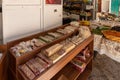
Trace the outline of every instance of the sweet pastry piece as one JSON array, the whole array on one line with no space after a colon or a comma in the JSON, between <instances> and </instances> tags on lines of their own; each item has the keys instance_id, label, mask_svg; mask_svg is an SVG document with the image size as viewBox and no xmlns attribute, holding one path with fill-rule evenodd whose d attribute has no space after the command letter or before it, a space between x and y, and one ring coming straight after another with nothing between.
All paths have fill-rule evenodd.
<instances>
[{"instance_id":1,"label":"sweet pastry piece","mask_svg":"<svg viewBox=\"0 0 120 80\"><path fill-rule=\"evenodd\" d=\"M80 25L81 24L77 21L74 21L70 22L70 25L75 27L79 27Z\"/></svg>"},{"instance_id":2,"label":"sweet pastry piece","mask_svg":"<svg viewBox=\"0 0 120 80\"><path fill-rule=\"evenodd\" d=\"M34 61L35 63L34 59L30 59L32 60L29 60L26 64L32 71L36 76L40 74L39 69L33 64L35 64Z\"/></svg>"},{"instance_id":3,"label":"sweet pastry piece","mask_svg":"<svg viewBox=\"0 0 120 80\"><path fill-rule=\"evenodd\" d=\"M63 47L62 49L66 51L64 52L67 53L73 49L74 47L75 49L75 44L74 44L71 42L67 42Z\"/></svg>"},{"instance_id":4,"label":"sweet pastry piece","mask_svg":"<svg viewBox=\"0 0 120 80\"><path fill-rule=\"evenodd\" d=\"M24 64L18 67L21 69L21 70L29 80L33 80L35 77L34 73L28 68L26 64Z\"/></svg>"},{"instance_id":5,"label":"sweet pastry piece","mask_svg":"<svg viewBox=\"0 0 120 80\"><path fill-rule=\"evenodd\" d=\"M86 64L80 60L76 58L74 58L71 62L72 64L76 66L76 68L82 72L83 72L84 68L85 70Z\"/></svg>"},{"instance_id":6,"label":"sweet pastry piece","mask_svg":"<svg viewBox=\"0 0 120 80\"><path fill-rule=\"evenodd\" d=\"M40 46L40 45L37 39L31 39L33 40L29 40L25 42L24 41L19 43L20 44L18 44L11 48L12 52L15 53L16 56L21 56L21 55L31 51L35 49Z\"/></svg>"},{"instance_id":7,"label":"sweet pastry piece","mask_svg":"<svg viewBox=\"0 0 120 80\"><path fill-rule=\"evenodd\" d=\"M40 39L37 40L43 45L48 44L46 42Z\"/></svg>"},{"instance_id":8,"label":"sweet pastry piece","mask_svg":"<svg viewBox=\"0 0 120 80\"><path fill-rule=\"evenodd\" d=\"M38 38L36 43L35 41L35 46L39 47L44 45L47 44L43 41L39 39Z\"/></svg>"},{"instance_id":9,"label":"sweet pastry piece","mask_svg":"<svg viewBox=\"0 0 120 80\"><path fill-rule=\"evenodd\" d=\"M40 39L48 43L51 42L53 41L47 38L42 36L39 36Z\"/></svg>"},{"instance_id":10,"label":"sweet pastry piece","mask_svg":"<svg viewBox=\"0 0 120 80\"><path fill-rule=\"evenodd\" d=\"M52 55L61 49L63 46L62 44L56 44L50 47L45 50L46 54L44 54L48 56L48 57Z\"/></svg>"},{"instance_id":11,"label":"sweet pastry piece","mask_svg":"<svg viewBox=\"0 0 120 80\"><path fill-rule=\"evenodd\" d=\"M42 66L45 70L48 66L48 64L44 61L38 57L36 57L35 60L37 62L41 65L42 65Z\"/></svg>"},{"instance_id":12,"label":"sweet pastry piece","mask_svg":"<svg viewBox=\"0 0 120 80\"><path fill-rule=\"evenodd\" d=\"M55 38L51 36L47 35L45 35L45 37L52 41L56 39Z\"/></svg>"},{"instance_id":13,"label":"sweet pastry piece","mask_svg":"<svg viewBox=\"0 0 120 80\"><path fill-rule=\"evenodd\" d=\"M82 37L78 36L75 36L71 38L71 42L77 45L83 41L84 39Z\"/></svg>"},{"instance_id":14,"label":"sweet pastry piece","mask_svg":"<svg viewBox=\"0 0 120 80\"><path fill-rule=\"evenodd\" d=\"M31 61L35 67L36 67L39 72L40 73L44 71L45 69L45 67L37 62L35 58L34 60L32 59ZM33 61L32 62L32 60L33 60Z\"/></svg>"},{"instance_id":15,"label":"sweet pastry piece","mask_svg":"<svg viewBox=\"0 0 120 80\"><path fill-rule=\"evenodd\" d=\"M62 34L55 32L50 32L47 34L56 38L58 38L62 36Z\"/></svg>"},{"instance_id":16,"label":"sweet pastry piece","mask_svg":"<svg viewBox=\"0 0 120 80\"><path fill-rule=\"evenodd\" d=\"M72 31L68 29L64 29L65 32L67 33L71 33Z\"/></svg>"},{"instance_id":17,"label":"sweet pastry piece","mask_svg":"<svg viewBox=\"0 0 120 80\"><path fill-rule=\"evenodd\" d=\"M64 28L71 31L73 32L76 28L77 29L76 27L68 26Z\"/></svg>"},{"instance_id":18,"label":"sweet pastry piece","mask_svg":"<svg viewBox=\"0 0 120 80\"><path fill-rule=\"evenodd\" d=\"M51 59L53 63L55 63L62 58L65 54L64 55L65 51L62 49L56 52L56 53L49 57L50 61Z\"/></svg>"},{"instance_id":19,"label":"sweet pastry piece","mask_svg":"<svg viewBox=\"0 0 120 80\"><path fill-rule=\"evenodd\" d=\"M48 64L48 67L52 65L52 62L48 57L41 53L37 54L38 57L43 60Z\"/></svg>"},{"instance_id":20,"label":"sweet pastry piece","mask_svg":"<svg viewBox=\"0 0 120 80\"><path fill-rule=\"evenodd\" d=\"M63 29L59 29L56 31L63 34L67 34L67 32Z\"/></svg>"}]
</instances>

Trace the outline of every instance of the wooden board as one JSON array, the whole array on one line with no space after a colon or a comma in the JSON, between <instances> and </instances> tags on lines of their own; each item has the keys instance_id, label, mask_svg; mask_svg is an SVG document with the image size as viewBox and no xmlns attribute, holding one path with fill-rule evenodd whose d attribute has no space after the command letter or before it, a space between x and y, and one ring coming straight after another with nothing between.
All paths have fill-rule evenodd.
<instances>
[{"instance_id":1,"label":"wooden board","mask_svg":"<svg viewBox=\"0 0 120 80\"><path fill-rule=\"evenodd\" d=\"M0 45L0 50L3 54L0 60L0 80L7 80L7 74L8 62L8 58L6 53L8 52L6 51L7 49L6 45Z\"/></svg>"}]
</instances>

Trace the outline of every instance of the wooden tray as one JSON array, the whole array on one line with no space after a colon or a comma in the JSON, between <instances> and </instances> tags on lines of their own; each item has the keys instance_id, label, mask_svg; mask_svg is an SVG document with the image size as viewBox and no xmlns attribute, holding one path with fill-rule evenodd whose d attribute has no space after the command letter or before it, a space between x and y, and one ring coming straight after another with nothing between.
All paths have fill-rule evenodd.
<instances>
[{"instance_id":1,"label":"wooden tray","mask_svg":"<svg viewBox=\"0 0 120 80\"><path fill-rule=\"evenodd\" d=\"M112 30L105 30L101 32L103 33L103 34L107 39L115 41L120 42L120 32L119 32Z\"/></svg>"}]
</instances>

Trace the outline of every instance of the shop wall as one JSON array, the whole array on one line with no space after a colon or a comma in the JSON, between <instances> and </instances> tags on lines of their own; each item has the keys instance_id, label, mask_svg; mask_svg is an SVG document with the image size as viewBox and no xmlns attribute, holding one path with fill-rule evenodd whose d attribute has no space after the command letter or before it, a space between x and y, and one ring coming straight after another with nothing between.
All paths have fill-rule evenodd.
<instances>
[{"instance_id":1,"label":"shop wall","mask_svg":"<svg viewBox=\"0 0 120 80\"><path fill-rule=\"evenodd\" d=\"M37 32L43 31L48 29L53 28L59 25L62 25L62 3L57 5L52 4L48 5L45 4L45 1L47 0L3 0L3 6L2 4L3 12L3 39L4 43L9 42L9 41L17 39L25 36L33 34ZM57 1L59 0L55 0Z\"/></svg>"},{"instance_id":2,"label":"shop wall","mask_svg":"<svg viewBox=\"0 0 120 80\"><path fill-rule=\"evenodd\" d=\"M44 30L47 30L58 26L57 26L62 25L62 12L63 10L62 9L64 9L62 8L63 6L62 6L63 0L54 0L54 1L59 1L59 2L62 2L60 4L55 4L53 3L53 4L48 4L46 3L47 0L44 0L44 9L43 9L43 15L44 15ZM48 0L48 1L50 1ZM52 1L52 0L51 1Z\"/></svg>"},{"instance_id":3,"label":"shop wall","mask_svg":"<svg viewBox=\"0 0 120 80\"><path fill-rule=\"evenodd\" d=\"M40 14L41 10L40 12L40 6L5 6L3 9L3 37L4 43L5 43L12 40L20 38L25 36L30 35L34 33L39 32L41 28L40 21L41 21L40 18L41 17Z\"/></svg>"}]
</instances>

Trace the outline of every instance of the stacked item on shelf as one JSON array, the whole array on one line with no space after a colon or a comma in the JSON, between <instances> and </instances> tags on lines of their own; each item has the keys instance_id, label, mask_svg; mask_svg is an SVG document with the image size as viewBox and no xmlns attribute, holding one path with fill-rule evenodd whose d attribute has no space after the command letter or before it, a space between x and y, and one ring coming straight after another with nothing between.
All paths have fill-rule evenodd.
<instances>
[{"instance_id":1,"label":"stacked item on shelf","mask_svg":"<svg viewBox=\"0 0 120 80\"><path fill-rule=\"evenodd\" d=\"M18 57L19 56L21 56L28 52L32 51L41 46L45 45L46 43L39 39L34 39L30 40L21 42L13 47L11 49L14 54Z\"/></svg>"},{"instance_id":2,"label":"stacked item on shelf","mask_svg":"<svg viewBox=\"0 0 120 80\"><path fill-rule=\"evenodd\" d=\"M74 36L71 38L69 40L76 45L80 44L84 39L78 35L76 36Z\"/></svg>"},{"instance_id":3,"label":"stacked item on shelf","mask_svg":"<svg viewBox=\"0 0 120 80\"><path fill-rule=\"evenodd\" d=\"M75 48L76 45L69 41L70 40L66 40L60 43L63 45L63 48L62 48L65 52L66 53L70 52L73 48Z\"/></svg>"},{"instance_id":4,"label":"stacked item on shelf","mask_svg":"<svg viewBox=\"0 0 120 80\"><path fill-rule=\"evenodd\" d=\"M48 62L46 62L39 57L36 57L28 61L24 64L19 66L19 69L23 72L21 73L25 73L24 74L29 80L33 80L33 79L41 74L45 69L49 67L50 63L49 65Z\"/></svg>"},{"instance_id":5,"label":"stacked item on shelf","mask_svg":"<svg viewBox=\"0 0 120 80\"><path fill-rule=\"evenodd\" d=\"M75 44L74 44L68 40L65 40L52 46L44 50L44 54L53 62L51 63L55 63L59 60L69 52L74 48L75 48Z\"/></svg>"},{"instance_id":6,"label":"stacked item on shelf","mask_svg":"<svg viewBox=\"0 0 120 80\"><path fill-rule=\"evenodd\" d=\"M57 62L62 56L62 55L66 52L62 49L63 45L58 43L44 50L44 54L48 57L48 60L49 58L52 62L53 63Z\"/></svg>"},{"instance_id":7,"label":"stacked item on shelf","mask_svg":"<svg viewBox=\"0 0 120 80\"><path fill-rule=\"evenodd\" d=\"M68 40L67 40L65 41L64 41L60 43L58 43L42 51L40 52L42 53L37 54L37 57L33 58L25 63L25 64L19 66L19 67L22 72L23 73L24 73L27 78L31 80L32 80L36 77L40 75L40 73L41 73L46 69L59 60L65 55L69 52L74 48L75 48L75 44L74 44Z\"/></svg>"},{"instance_id":8,"label":"stacked item on shelf","mask_svg":"<svg viewBox=\"0 0 120 80\"><path fill-rule=\"evenodd\" d=\"M92 11L93 9L92 8L88 10L87 8L86 10L86 7L87 5L92 6L92 2L94 1L82 0L68 0L66 1L67 0L63 1L63 8L64 12L70 13L71 16L75 19L80 20L78 19L83 20L81 19L87 20L85 19L89 20L91 20L86 18L90 17L91 19L92 15ZM79 18L79 19L74 17L73 15L81 16Z\"/></svg>"},{"instance_id":9,"label":"stacked item on shelf","mask_svg":"<svg viewBox=\"0 0 120 80\"><path fill-rule=\"evenodd\" d=\"M65 27L63 30L62 28L58 29L54 32L48 32L44 35L42 37L42 35L37 38L33 38L32 40L24 41L23 41L16 45L11 48L12 53L14 53L17 57L20 56L21 56L36 49L45 45L54 41L55 40L60 38L63 37L64 34L68 34L73 32L78 28L70 26L65 26Z\"/></svg>"},{"instance_id":10,"label":"stacked item on shelf","mask_svg":"<svg viewBox=\"0 0 120 80\"><path fill-rule=\"evenodd\" d=\"M88 47L87 47L83 50L81 50L83 51L79 53L71 62L76 69L80 70L80 72L83 72L85 68L87 63L87 59L91 56L90 51Z\"/></svg>"},{"instance_id":11,"label":"stacked item on shelf","mask_svg":"<svg viewBox=\"0 0 120 80\"><path fill-rule=\"evenodd\" d=\"M77 21L74 21L70 22L70 25L75 27L79 27L80 25L81 24Z\"/></svg>"},{"instance_id":12,"label":"stacked item on shelf","mask_svg":"<svg viewBox=\"0 0 120 80\"><path fill-rule=\"evenodd\" d=\"M53 41L54 39L55 41L55 38L51 36L47 35L43 36L39 36L39 39L43 41L44 42L49 43Z\"/></svg>"},{"instance_id":13,"label":"stacked item on shelf","mask_svg":"<svg viewBox=\"0 0 120 80\"><path fill-rule=\"evenodd\" d=\"M55 32L48 32L48 35L55 37L53 38L58 38L62 36L62 34Z\"/></svg>"},{"instance_id":14,"label":"stacked item on shelf","mask_svg":"<svg viewBox=\"0 0 120 80\"><path fill-rule=\"evenodd\" d=\"M113 21L120 21L120 19L117 15L109 13L107 13L101 12L103 13L98 13L99 15L98 16L100 20L104 20Z\"/></svg>"}]
</instances>

